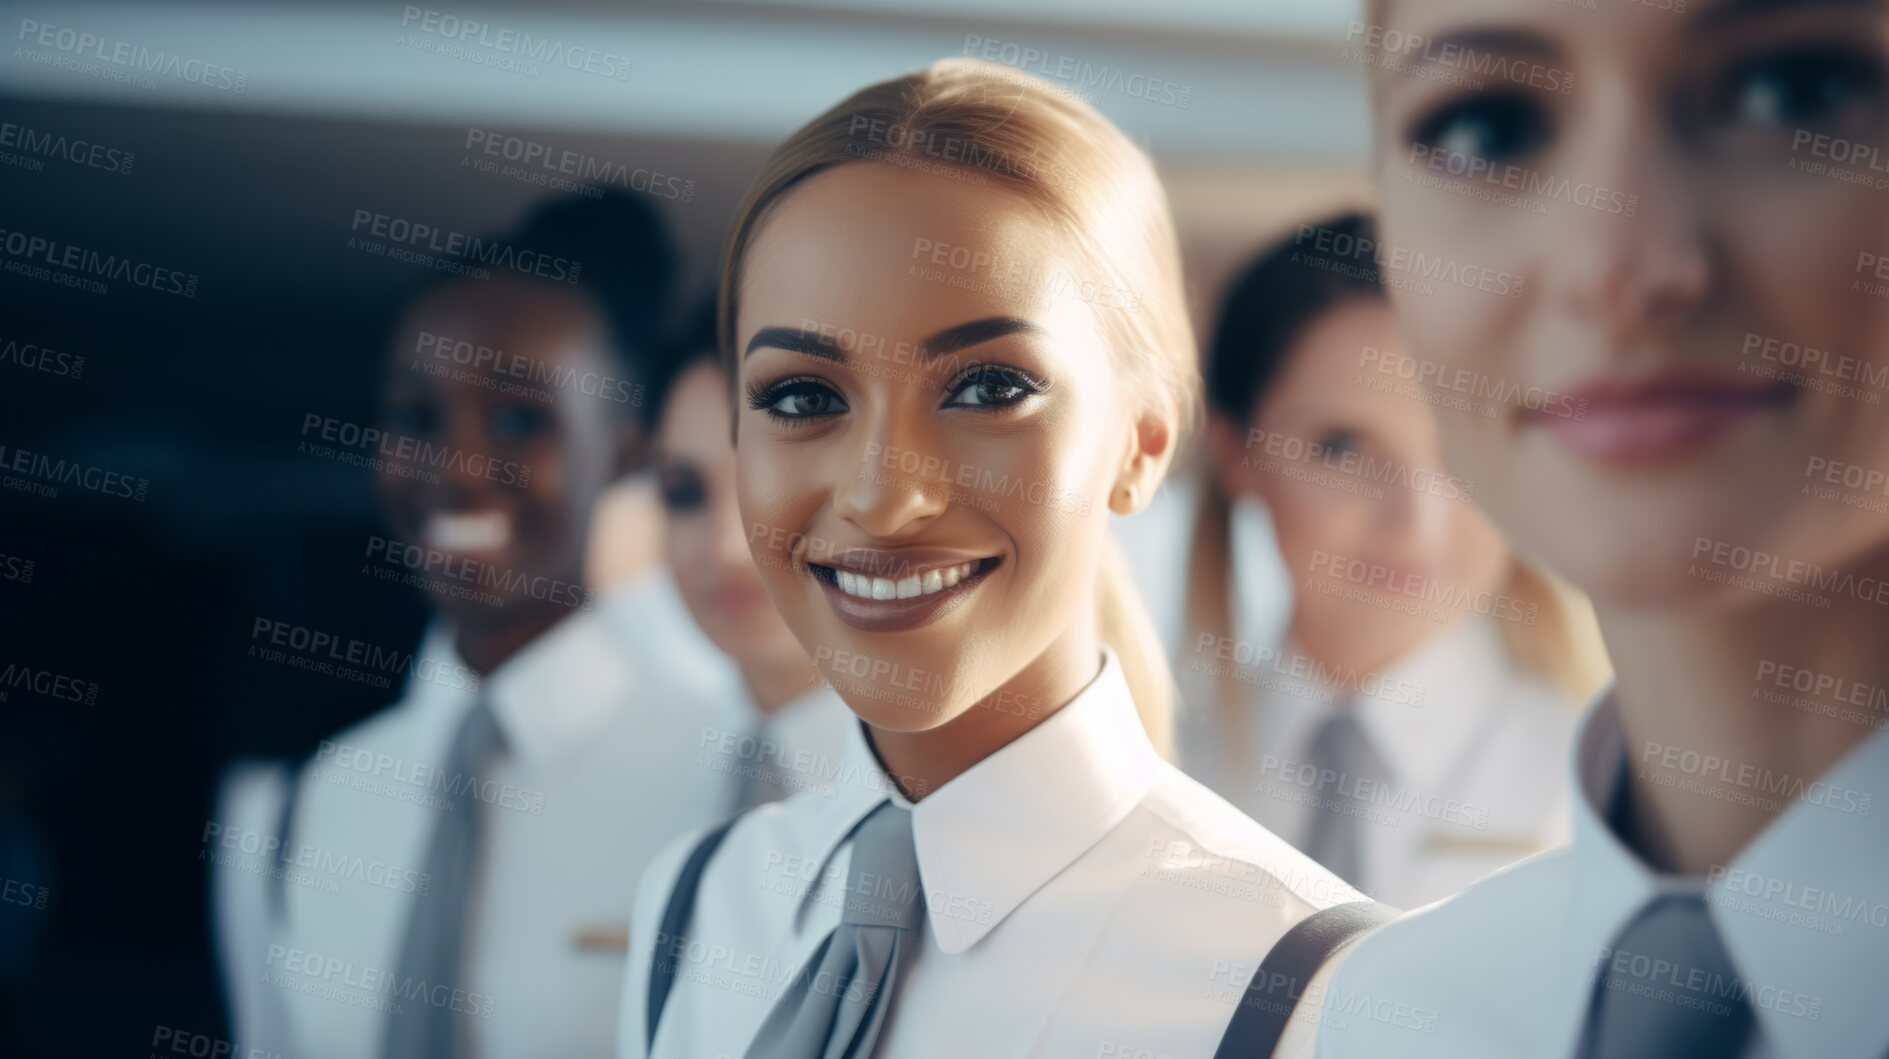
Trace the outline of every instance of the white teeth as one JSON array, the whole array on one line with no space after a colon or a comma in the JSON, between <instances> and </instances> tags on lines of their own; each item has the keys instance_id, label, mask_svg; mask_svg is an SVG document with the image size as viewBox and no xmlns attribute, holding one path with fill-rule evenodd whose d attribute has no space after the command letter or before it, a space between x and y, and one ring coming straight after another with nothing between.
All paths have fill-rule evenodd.
<instances>
[{"instance_id":1,"label":"white teeth","mask_svg":"<svg viewBox=\"0 0 1889 1059\"><path fill-rule=\"evenodd\" d=\"M511 520L505 513L496 511L473 513L436 513L429 516L423 527L423 537L428 547L444 551L474 551L500 548L509 543L511 532Z\"/></svg>"},{"instance_id":2,"label":"white teeth","mask_svg":"<svg viewBox=\"0 0 1889 1059\"><path fill-rule=\"evenodd\" d=\"M979 564L974 561L947 568L929 570L897 580L866 575L840 569L835 570L837 586L844 594L858 598L877 600L905 599L935 593L951 587L973 573Z\"/></svg>"}]
</instances>

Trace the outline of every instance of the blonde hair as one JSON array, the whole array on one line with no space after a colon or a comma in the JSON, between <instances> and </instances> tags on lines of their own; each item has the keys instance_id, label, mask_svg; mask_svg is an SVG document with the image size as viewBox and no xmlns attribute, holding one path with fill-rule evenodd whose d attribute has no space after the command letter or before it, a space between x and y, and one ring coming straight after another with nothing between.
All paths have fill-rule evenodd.
<instances>
[{"instance_id":1,"label":"blonde hair","mask_svg":"<svg viewBox=\"0 0 1889 1059\"><path fill-rule=\"evenodd\" d=\"M916 72L864 88L795 131L770 156L736 210L722 266L718 320L721 350L731 383L736 376L736 326L745 249L773 206L804 179L839 165L871 161L913 170L914 179L963 178L1018 194L1034 204L1071 239L1085 272L1074 291L1100 292L1097 320L1128 392L1140 394L1175 425L1175 449L1198 419L1200 385L1192 326L1187 311L1179 248L1164 189L1150 159L1097 111L1039 78L983 60L953 57ZM1165 755L1171 746L1175 687L1159 640L1111 534L1097 576L1096 595L1099 635L1118 654L1147 735Z\"/></svg>"},{"instance_id":2,"label":"blonde hair","mask_svg":"<svg viewBox=\"0 0 1889 1059\"><path fill-rule=\"evenodd\" d=\"M1505 621L1498 623L1508 655L1522 668L1537 673L1557 689L1572 708L1584 707L1612 678L1612 668L1590 603L1582 593L1539 565L1519 556L1513 557L1501 591L1535 619L1532 623ZM1231 503L1210 468L1199 475L1198 500L1186 567L1183 643L1194 643L1200 635L1232 639ZM1214 728L1235 745L1244 745L1247 721L1243 691L1245 684L1231 678L1217 680L1208 696Z\"/></svg>"}]
</instances>

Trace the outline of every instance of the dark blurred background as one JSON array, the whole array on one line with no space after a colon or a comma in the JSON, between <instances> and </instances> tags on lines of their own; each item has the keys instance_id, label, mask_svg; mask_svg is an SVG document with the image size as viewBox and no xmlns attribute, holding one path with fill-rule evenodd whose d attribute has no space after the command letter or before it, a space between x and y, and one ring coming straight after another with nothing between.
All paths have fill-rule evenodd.
<instances>
[{"instance_id":1,"label":"dark blurred background","mask_svg":"<svg viewBox=\"0 0 1889 1059\"><path fill-rule=\"evenodd\" d=\"M655 193L686 252L685 291L707 290L728 214L773 141L856 88L952 54L982 54L1064 80L1150 149L1163 167L1183 232L1197 317L1203 320L1230 268L1285 222L1362 199L1363 97L1343 40L1353 3L1294 0L905 0L442 7L438 5L24 4L0 9L0 269L27 265L21 240L35 236L196 276L194 297L109 279L103 293L0 270L0 752L0 945L0 1054L126 1057L151 1053L155 1026L227 1038L209 944L202 833L219 770L237 755L296 755L399 694L251 657L253 623L265 617L405 651L418 639L424 611L409 592L360 575L362 545L380 526L367 472L298 452L304 415L371 423L390 314L422 270L348 247L356 209L481 235L507 228L548 189L470 164L507 161L467 141L505 136L665 178ZM627 62L623 78L547 66L503 70L490 47L445 48L448 16L595 48ZM50 497L14 485L38 457L147 481L142 500L66 482ZM594 582L606 582L623 539L606 517L596 531ZM108 58L120 45L159 65L148 74ZM1153 80L1171 87L1152 100L1131 90Z\"/></svg>"}]
</instances>

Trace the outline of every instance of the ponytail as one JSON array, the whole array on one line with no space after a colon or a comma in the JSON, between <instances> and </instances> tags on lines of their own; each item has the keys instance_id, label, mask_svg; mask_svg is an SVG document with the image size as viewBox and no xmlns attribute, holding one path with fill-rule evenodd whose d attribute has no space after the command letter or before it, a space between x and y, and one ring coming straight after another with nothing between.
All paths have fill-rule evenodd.
<instances>
[{"instance_id":1,"label":"ponytail","mask_svg":"<svg viewBox=\"0 0 1889 1059\"><path fill-rule=\"evenodd\" d=\"M1170 759L1173 747L1173 713L1177 690L1156 628L1135 586L1125 553L1112 532L1106 536L1096 584L1097 623L1101 640L1116 652L1138 714L1151 742L1164 759Z\"/></svg>"}]
</instances>

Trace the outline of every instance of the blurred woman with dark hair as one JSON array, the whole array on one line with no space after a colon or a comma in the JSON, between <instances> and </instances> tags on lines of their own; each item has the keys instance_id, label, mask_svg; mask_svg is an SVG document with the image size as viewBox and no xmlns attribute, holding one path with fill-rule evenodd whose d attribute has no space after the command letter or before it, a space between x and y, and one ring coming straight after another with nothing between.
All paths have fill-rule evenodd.
<instances>
[{"instance_id":1,"label":"blurred woman with dark hair","mask_svg":"<svg viewBox=\"0 0 1889 1059\"><path fill-rule=\"evenodd\" d=\"M1405 909L1441 898L1500 866L1561 839L1565 784L1537 766L1564 753L1578 703L1605 680L1604 659L1585 606L1516 556L1472 502L1475 485L1453 474L1443 459L1435 416L1473 413L1431 406L1407 382L1417 371L1398 340L1380 276L1330 248L1375 243L1371 218L1355 212L1306 226L1266 250L1233 282L1205 359L1210 477L1203 489L1190 557L1182 677L1190 694L1182 728L1183 767L1274 831L1376 898ZM1254 565L1284 562L1284 575L1261 581L1293 589L1284 636L1274 633L1276 600L1249 598Z\"/></svg>"},{"instance_id":2,"label":"blurred woman with dark hair","mask_svg":"<svg viewBox=\"0 0 1889 1059\"><path fill-rule=\"evenodd\" d=\"M260 873L217 872L221 950L239 1042L295 1056L594 1055L609 1050L623 966L625 896L647 859L673 834L726 812L726 777L699 757L709 722L685 655L670 646L688 617L660 577L610 609L616 628L592 602L585 565L592 518L605 490L646 460L646 409L676 258L660 218L641 198L616 195L551 200L502 242L563 266L564 279L510 269L433 284L408 303L391 335L382 398L382 428L403 450L445 454L439 461L380 460L377 477L390 540L379 569L422 588L436 612L399 703L324 742L298 772L240 772L225 791L224 823L275 840Z\"/></svg>"}]
</instances>

